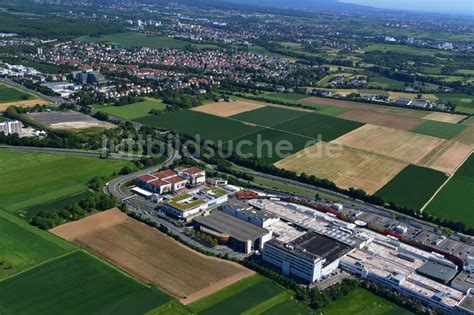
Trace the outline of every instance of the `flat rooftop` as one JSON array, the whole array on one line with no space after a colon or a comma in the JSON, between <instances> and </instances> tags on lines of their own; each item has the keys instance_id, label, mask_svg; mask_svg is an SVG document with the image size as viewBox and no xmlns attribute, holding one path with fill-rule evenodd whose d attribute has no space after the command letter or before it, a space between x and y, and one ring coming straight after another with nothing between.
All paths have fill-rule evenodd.
<instances>
[{"instance_id":1,"label":"flat rooftop","mask_svg":"<svg viewBox=\"0 0 474 315\"><path fill-rule=\"evenodd\" d=\"M429 278L439 281L443 283L447 283L453 279L457 275L457 270L455 267L451 267L445 264L442 264L436 261L428 260L424 265L417 269L417 273L421 274Z\"/></svg>"},{"instance_id":2,"label":"flat rooftop","mask_svg":"<svg viewBox=\"0 0 474 315\"><path fill-rule=\"evenodd\" d=\"M253 241L269 233L269 231L267 230L241 220L218 210L213 210L209 215L196 217L193 221L210 229L226 234L230 235L231 237L240 241L245 242L249 240Z\"/></svg>"},{"instance_id":3,"label":"flat rooftop","mask_svg":"<svg viewBox=\"0 0 474 315\"><path fill-rule=\"evenodd\" d=\"M474 275L471 276L471 275L464 271L457 276L457 277L452 280L452 286L456 286L457 288L461 289L465 292L470 289L474 289Z\"/></svg>"},{"instance_id":4,"label":"flat rooftop","mask_svg":"<svg viewBox=\"0 0 474 315\"><path fill-rule=\"evenodd\" d=\"M470 311L470 312L474 312L474 295L472 294L468 294L470 295L466 295L459 305L461 307Z\"/></svg>"},{"instance_id":5,"label":"flat rooftop","mask_svg":"<svg viewBox=\"0 0 474 315\"><path fill-rule=\"evenodd\" d=\"M345 255L352 250L352 247L335 240L329 237L313 232L308 232L288 243L283 243L276 240L272 240L267 243L275 246L284 251L304 259L312 261L323 258L326 259L325 266Z\"/></svg>"}]
</instances>

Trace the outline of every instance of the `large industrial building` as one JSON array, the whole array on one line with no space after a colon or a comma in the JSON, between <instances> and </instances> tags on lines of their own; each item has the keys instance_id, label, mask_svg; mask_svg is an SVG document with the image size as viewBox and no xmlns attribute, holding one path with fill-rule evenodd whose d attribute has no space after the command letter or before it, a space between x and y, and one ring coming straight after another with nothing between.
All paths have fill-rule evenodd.
<instances>
[{"instance_id":1,"label":"large industrial building","mask_svg":"<svg viewBox=\"0 0 474 315\"><path fill-rule=\"evenodd\" d=\"M266 211L262 210L258 210L249 204L241 200L233 198L226 203L221 206L220 210L228 214L255 225L263 228L267 228L276 222L280 221L280 218Z\"/></svg>"},{"instance_id":2,"label":"large industrial building","mask_svg":"<svg viewBox=\"0 0 474 315\"><path fill-rule=\"evenodd\" d=\"M266 229L261 228L250 223L241 220L218 210L214 210L210 214L194 218L193 223L196 228L215 237L230 247L237 251L248 254L254 251L263 249L266 242L272 238L272 233Z\"/></svg>"},{"instance_id":3,"label":"large industrial building","mask_svg":"<svg viewBox=\"0 0 474 315\"><path fill-rule=\"evenodd\" d=\"M314 282L322 277L331 273L339 266L339 262L342 257L352 250L351 247L328 237L314 232L309 232L288 243L284 243L274 239L266 243L263 252L263 259L281 269L281 272L285 275L293 276L309 282Z\"/></svg>"}]
</instances>

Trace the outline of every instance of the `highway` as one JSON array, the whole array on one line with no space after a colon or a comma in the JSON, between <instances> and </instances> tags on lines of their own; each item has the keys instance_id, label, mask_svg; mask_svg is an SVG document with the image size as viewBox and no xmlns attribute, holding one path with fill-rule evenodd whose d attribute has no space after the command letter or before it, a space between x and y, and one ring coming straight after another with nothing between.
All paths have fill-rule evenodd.
<instances>
[{"instance_id":1,"label":"highway","mask_svg":"<svg viewBox=\"0 0 474 315\"><path fill-rule=\"evenodd\" d=\"M71 149L56 148L44 147L38 147L18 146L0 145L0 151L4 150L5 151L28 152L49 153L54 153L66 155L82 157L99 158L103 155L98 151L91 151ZM113 153L109 153L106 158L114 159L130 161L138 159L137 157L128 155Z\"/></svg>"}]
</instances>

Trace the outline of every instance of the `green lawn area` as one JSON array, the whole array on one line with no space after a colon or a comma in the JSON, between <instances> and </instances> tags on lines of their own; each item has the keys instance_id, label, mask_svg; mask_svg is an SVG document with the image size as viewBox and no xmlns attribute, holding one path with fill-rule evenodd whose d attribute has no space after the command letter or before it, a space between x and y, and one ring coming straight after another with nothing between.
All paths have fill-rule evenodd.
<instances>
[{"instance_id":1,"label":"green lawn area","mask_svg":"<svg viewBox=\"0 0 474 315\"><path fill-rule=\"evenodd\" d=\"M169 48L180 49L190 45L199 48L215 48L216 46L212 45L198 44L168 37L161 37L149 36L143 33L137 32L123 32L125 33L120 33L105 35L98 37L82 36L75 39L77 41L97 43L103 43L120 46L125 48L144 47L159 49L164 49Z\"/></svg>"},{"instance_id":2,"label":"green lawn area","mask_svg":"<svg viewBox=\"0 0 474 315\"><path fill-rule=\"evenodd\" d=\"M321 138L322 141L331 141L349 132L364 125L360 123L320 114L314 113L309 113L307 114L296 118L275 126L273 128L282 130L315 139Z\"/></svg>"},{"instance_id":3,"label":"green lawn area","mask_svg":"<svg viewBox=\"0 0 474 315\"><path fill-rule=\"evenodd\" d=\"M354 75L350 73L335 73L337 74L332 74L328 75L319 81L318 80L318 85L324 87L326 87L329 83L332 80L337 77L343 76L345 77L349 77Z\"/></svg>"},{"instance_id":4,"label":"green lawn area","mask_svg":"<svg viewBox=\"0 0 474 315\"><path fill-rule=\"evenodd\" d=\"M472 210L472 206L474 203L474 154L472 154L453 176L450 180L424 210L435 216L458 222L462 222L470 227L474 227L474 214Z\"/></svg>"},{"instance_id":5,"label":"green lawn area","mask_svg":"<svg viewBox=\"0 0 474 315\"><path fill-rule=\"evenodd\" d=\"M168 112L161 115L150 115L135 119L136 122L153 127L161 129L174 130L184 134L195 136L199 135L202 140L210 140L215 142L220 141L227 141L244 135L253 133L262 128L253 127L237 121L206 114L190 110L181 110L183 111Z\"/></svg>"},{"instance_id":6,"label":"green lawn area","mask_svg":"<svg viewBox=\"0 0 474 315\"><path fill-rule=\"evenodd\" d=\"M150 98L148 98L141 102L136 103L122 106L111 106L113 105L105 106L96 106L97 109L102 112L121 118L128 120L132 120L138 118L148 115L151 109L155 109L162 110L166 108L166 105L159 100Z\"/></svg>"},{"instance_id":7,"label":"green lawn area","mask_svg":"<svg viewBox=\"0 0 474 315\"><path fill-rule=\"evenodd\" d=\"M369 79L369 83L368 84L369 88L373 88L392 89L403 89L405 84L401 81L396 80L385 77L373 77Z\"/></svg>"},{"instance_id":8,"label":"green lawn area","mask_svg":"<svg viewBox=\"0 0 474 315\"><path fill-rule=\"evenodd\" d=\"M267 315L286 315L290 314L294 315L317 314L319 313L315 311L303 304L291 299L286 299L282 302L277 304L271 308L260 314Z\"/></svg>"},{"instance_id":9,"label":"green lawn area","mask_svg":"<svg viewBox=\"0 0 474 315\"><path fill-rule=\"evenodd\" d=\"M274 93L269 93L264 95L266 98L271 99L285 101L297 101L307 97L305 94L297 93L292 93L276 92L272 92Z\"/></svg>"},{"instance_id":10,"label":"green lawn area","mask_svg":"<svg viewBox=\"0 0 474 315\"><path fill-rule=\"evenodd\" d=\"M143 314L168 302L172 299L162 293L144 286L108 265L99 261L83 251L78 251L71 254L29 270L16 276L0 282L0 313L5 314L106 314Z\"/></svg>"},{"instance_id":11,"label":"green lawn area","mask_svg":"<svg viewBox=\"0 0 474 315\"><path fill-rule=\"evenodd\" d=\"M446 181L447 177L446 175L438 171L413 165L409 165L398 174L388 183L378 191L374 195L381 197L387 202L394 202L398 205L408 207L417 210L421 209L424 205L433 195L440 186Z\"/></svg>"},{"instance_id":12,"label":"green lawn area","mask_svg":"<svg viewBox=\"0 0 474 315\"><path fill-rule=\"evenodd\" d=\"M458 74L468 76L474 76L474 70L472 69L458 69L460 70L456 70L455 73Z\"/></svg>"},{"instance_id":13,"label":"green lawn area","mask_svg":"<svg viewBox=\"0 0 474 315\"><path fill-rule=\"evenodd\" d=\"M64 209L64 208L87 198L92 194L90 191L86 190L75 194L64 196L60 198L47 202L33 205L29 207L17 211L17 214L28 221L29 221L37 214L43 211L45 212Z\"/></svg>"},{"instance_id":14,"label":"green lawn area","mask_svg":"<svg viewBox=\"0 0 474 315\"><path fill-rule=\"evenodd\" d=\"M0 103L7 103L11 102L27 100L35 98L30 94L26 93L25 93L17 89L1 84L0 85Z\"/></svg>"},{"instance_id":15,"label":"green lawn area","mask_svg":"<svg viewBox=\"0 0 474 315\"><path fill-rule=\"evenodd\" d=\"M198 314L243 314L260 314L264 313L269 314L279 314L276 312L271 312L270 310L282 303L290 303L296 312L291 314L311 314L311 310L305 306L293 300L291 295L283 288L260 275L255 275L240 281L221 290L216 293L188 305L191 310Z\"/></svg>"},{"instance_id":16,"label":"green lawn area","mask_svg":"<svg viewBox=\"0 0 474 315\"><path fill-rule=\"evenodd\" d=\"M456 111L469 114L474 114L474 97L470 95L460 94L436 94L436 98L437 97L441 100L448 102L450 102L456 105Z\"/></svg>"},{"instance_id":17,"label":"green lawn area","mask_svg":"<svg viewBox=\"0 0 474 315\"><path fill-rule=\"evenodd\" d=\"M62 240L54 235L36 228L17 218L3 210L0 210L0 279L31 267L45 261L64 254L75 249L75 245Z\"/></svg>"},{"instance_id":18,"label":"green lawn area","mask_svg":"<svg viewBox=\"0 0 474 315\"><path fill-rule=\"evenodd\" d=\"M349 314L354 315L358 314L363 315L407 315L412 313L407 310L400 307L391 302L368 291L362 288L357 288L344 297L334 302L320 310L322 314L329 315Z\"/></svg>"},{"instance_id":19,"label":"green lawn area","mask_svg":"<svg viewBox=\"0 0 474 315\"><path fill-rule=\"evenodd\" d=\"M230 117L230 118L259 125L270 127L275 125L307 114L307 112L305 112L270 106L266 106L261 108L239 114Z\"/></svg>"},{"instance_id":20,"label":"green lawn area","mask_svg":"<svg viewBox=\"0 0 474 315\"><path fill-rule=\"evenodd\" d=\"M68 196L87 190L87 181L96 176L109 176L130 162L114 160L104 160L93 158L75 157L56 154L13 152L1 152L0 158L0 207L13 212Z\"/></svg>"},{"instance_id":21,"label":"green lawn area","mask_svg":"<svg viewBox=\"0 0 474 315\"><path fill-rule=\"evenodd\" d=\"M449 123L436 121L427 120L410 131L422 134L436 137L446 139L452 139L460 133L467 127L466 125Z\"/></svg>"}]
</instances>

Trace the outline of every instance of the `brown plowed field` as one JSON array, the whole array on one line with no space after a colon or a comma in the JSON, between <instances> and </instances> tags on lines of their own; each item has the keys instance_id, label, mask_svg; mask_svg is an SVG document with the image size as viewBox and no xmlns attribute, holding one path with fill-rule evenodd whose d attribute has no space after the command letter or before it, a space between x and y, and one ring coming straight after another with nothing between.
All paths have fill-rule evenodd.
<instances>
[{"instance_id":1,"label":"brown plowed field","mask_svg":"<svg viewBox=\"0 0 474 315\"><path fill-rule=\"evenodd\" d=\"M400 171L408 165L407 163L378 155L364 152L346 147L342 147L331 143L320 143L298 152L276 163L276 167L300 173L304 172L306 174L333 181L338 187L347 189L352 187L362 189L368 193L373 194L395 177ZM333 153L326 154L331 150Z\"/></svg>"},{"instance_id":2,"label":"brown plowed field","mask_svg":"<svg viewBox=\"0 0 474 315\"><path fill-rule=\"evenodd\" d=\"M399 130L367 124L336 139L332 142L337 143L363 151L380 155L413 164L417 164L447 140L419 134L402 130Z\"/></svg>"},{"instance_id":3,"label":"brown plowed field","mask_svg":"<svg viewBox=\"0 0 474 315\"><path fill-rule=\"evenodd\" d=\"M249 101L235 101L231 102L216 102L201 106L196 107L191 110L222 117L228 117L239 114L245 112L261 108L266 106L263 104L257 103Z\"/></svg>"},{"instance_id":4,"label":"brown plowed field","mask_svg":"<svg viewBox=\"0 0 474 315\"><path fill-rule=\"evenodd\" d=\"M339 115L338 118L340 118L365 123L397 129L406 130L410 130L421 124L425 120L418 118L401 116L384 113L380 113L371 111L356 110L352 110Z\"/></svg>"},{"instance_id":5,"label":"brown plowed field","mask_svg":"<svg viewBox=\"0 0 474 315\"><path fill-rule=\"evenodd\" d=\"M147 283L153 284L169 294L179 299L182 303L187 304L213 293L241 279L254 274L254 272L238 264L200 254L155 229L128 217L117 209L113 209L75 222L69 223L51 230L54 234L77 243L116 266Z\"/></svg>"}]
</instances>

